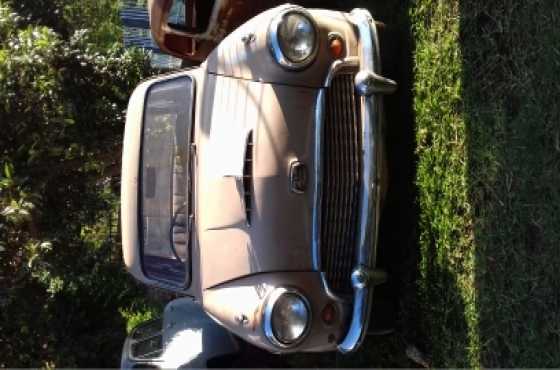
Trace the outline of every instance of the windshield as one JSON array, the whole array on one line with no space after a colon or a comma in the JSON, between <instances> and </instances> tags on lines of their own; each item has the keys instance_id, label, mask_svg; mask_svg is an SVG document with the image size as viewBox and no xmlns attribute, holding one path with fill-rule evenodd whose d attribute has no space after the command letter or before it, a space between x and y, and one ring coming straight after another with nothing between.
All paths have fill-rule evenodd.
<instances>
[{"instance_id":1,"label":"windshield","mask_svg":"<svg viewBox=\"0 0 560 370\"><path fill-rule=\"evenodd\" d=\"M157 83L148 90L143 126L141 172L141 214L143 236L142 240L143 252L143 266L145 274L149 277L179 285L187 285L189 278L186 267L190 266L189 255L189 203L188 163L189 139L192 116L192 80L187 76Z\"/></svg>"}]
</instances>

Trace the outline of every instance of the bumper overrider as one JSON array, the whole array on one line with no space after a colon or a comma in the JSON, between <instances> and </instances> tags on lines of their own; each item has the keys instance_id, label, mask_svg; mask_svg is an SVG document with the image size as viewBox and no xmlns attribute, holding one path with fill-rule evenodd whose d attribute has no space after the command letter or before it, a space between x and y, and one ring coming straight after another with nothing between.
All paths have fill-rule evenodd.
<instances>
[{"instance_id":1,"label":"bumper overrider","mask_svg":"<svg viewBox=\"0 0 560 370\"><path fill-rule=\"evenodd\" d=\"M359 46L359 57L334 63L325 82L326 88L330 83L332 77L338 68L345 64L358 65L358 71L354 80L355 90L360 97L361 141L361 173L359 195L358 225L356 242L354 266L350 277L353 290L352 310L350 323L347 332L338 345L338 351L345 353L356 350L363 340L367 331L372 299L373 288L386 280L385 273L375 269L381 194L382 142L383 116L382 95L394 93L397 86L395 82L381 76L381 64L377 31L375 23L369 12L364 9L353 9L350 19L356 27ZM321 272L320 243L320 219L322 192L322 166L321 162L324 101L324 94L320 94L316 113L315 166L313 234L314 263L317 269Z\"/></svg>"}]
</instances>

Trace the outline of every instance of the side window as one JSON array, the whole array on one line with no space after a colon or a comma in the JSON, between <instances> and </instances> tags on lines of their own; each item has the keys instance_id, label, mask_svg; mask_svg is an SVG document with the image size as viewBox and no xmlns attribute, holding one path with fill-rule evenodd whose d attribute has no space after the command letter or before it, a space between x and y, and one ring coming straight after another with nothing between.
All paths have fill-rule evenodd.
<instances>
[{"instance_id":1,"label":"side window","mask_svg":"<svg viewBox=\"0 0 560 370\"><path fill-rule=\"evenodd\" d=\"M214 0L173 0L168 15L167 22L170 27L190 33L202 33L207 30L213 10L214 4Z\"/></svg>"},{"instance_id":2,"label":"side window","mask_svg":"<svg viewBox=\"0 0 560 370\"><path fill-rule=\"evenodd\" d=\"M168 16L167 22L171 27L186 30L190 28L190 23L193 21L190 18L188 24L187 22L186 0L173 0Z\"/></svg>"}]
</instances>

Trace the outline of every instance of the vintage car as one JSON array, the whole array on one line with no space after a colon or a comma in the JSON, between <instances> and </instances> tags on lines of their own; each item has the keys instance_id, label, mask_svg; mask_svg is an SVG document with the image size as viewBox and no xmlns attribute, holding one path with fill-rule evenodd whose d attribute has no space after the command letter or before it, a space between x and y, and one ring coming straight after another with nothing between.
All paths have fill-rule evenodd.
<instances>
[{"instance_id":1,"label":"vintage car","mask_svg":"<svg viewBox=\"0 0 560 370\"><path fill-rule=\"evenodd\" d=\"M384 124L382 96L396 90L396 82L382 77L378 33L382 28L365 9L356 9L349 13L305 8L288 4L267 10L246 22L226 37L199 67L153 78L140 84L131 95L127 114L123 152L121 193L123 257L128 271L144 284L178 293L197 303L214 322L253 346L275 353L332 351L351 352L358 347L366 334L374 287L386 279L385 273L376 267L377 234L386 181L383 134Z\"/></svg>"}]
</instances>

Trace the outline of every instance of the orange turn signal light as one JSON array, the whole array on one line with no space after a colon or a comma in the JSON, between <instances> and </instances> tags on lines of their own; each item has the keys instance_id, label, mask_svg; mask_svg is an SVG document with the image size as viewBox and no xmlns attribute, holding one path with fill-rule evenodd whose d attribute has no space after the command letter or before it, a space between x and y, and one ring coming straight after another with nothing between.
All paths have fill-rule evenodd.
<instances>
[{"instance_id":1,"label":"orange turn signal light","mask_svg":"<svg viewBox=\"0 0 560 370\"><path fill-rule=\"evenodd\" d=\"M323 321L325 324L330 325L334 323L336 319L337 314L336 309L332 303L328 303L323 309L321 313L321 317Z\"/></svg>"},{"instance_id":2,"label":"orange turn signal light","mask_svg":"<svg viewBox=\"0 0 560 370\"><path fill-rule=\"evenodd\" d=\"M342 37L338 35L334 35L329 38L329 49L330 53L333 58L338 59L342 57L344 53L344 45Z\"/></svg>"}]
</instances>

